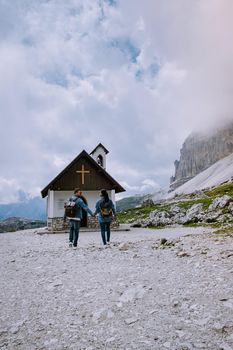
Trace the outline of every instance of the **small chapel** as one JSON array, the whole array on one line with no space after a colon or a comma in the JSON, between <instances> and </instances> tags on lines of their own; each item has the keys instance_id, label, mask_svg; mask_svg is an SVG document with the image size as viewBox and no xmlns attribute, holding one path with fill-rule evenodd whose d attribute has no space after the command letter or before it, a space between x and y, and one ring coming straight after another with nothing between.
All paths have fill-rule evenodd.
<instances>
[{"instance_id":1,"label":"small chapel","mask_svg":"<svg viewBox=\"0 0 233 350\"><path fill-rule=\"evenodd\" d=\"M123 192L126 190L106 171L106 157L109 152L100 142L90 154L89 154L84 150L63 170L41 191L42 198L47 197L47 225L49 231L54 232L64 231L63 217L64 215L64 202L72 195L75 188L79 188L82 192L82 198L89 208L94 211L96 202L100 199L99 195L100 189L105 188L108 192L109 196L115 205L115 194ZM83 218L81 222L81 228L94 229L98 227L98 223L97 218L92 217L83 210ZM119 226L118 222L112 222L113 227ZM66 229L68 229L68 223L66 223Z\"/></svg>"}]
</instances>

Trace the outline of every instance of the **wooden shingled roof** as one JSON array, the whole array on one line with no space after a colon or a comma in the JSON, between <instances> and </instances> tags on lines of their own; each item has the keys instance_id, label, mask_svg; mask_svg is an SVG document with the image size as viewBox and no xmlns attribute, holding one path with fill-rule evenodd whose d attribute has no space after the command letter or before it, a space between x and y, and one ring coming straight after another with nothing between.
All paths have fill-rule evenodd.
<instances>
[{"instance_id":1,"label":"wooden shingled roof","mask_svg":"<svg viewBox=\"0 0 233 350\"><path fill-rule=\"evenodd\" d=\"M47 196L49 190L62 191L73 191L77 187L84 191L85 190L89 191L98 190L104 188L107 190L115 190L116 193L124 192L126 190L114 179L84 150L72 161L72 162L51 181L41 192L43 198ZM85 174L82 176L81 170L85 170Z\"/></svg>"}]
</instances>

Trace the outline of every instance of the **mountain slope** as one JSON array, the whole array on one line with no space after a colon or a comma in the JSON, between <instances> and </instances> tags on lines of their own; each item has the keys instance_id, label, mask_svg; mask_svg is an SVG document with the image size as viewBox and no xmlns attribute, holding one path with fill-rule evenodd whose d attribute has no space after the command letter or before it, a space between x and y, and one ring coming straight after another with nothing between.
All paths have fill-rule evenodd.
<instances>
[{"instance_id":1,"label":"mountain slope","mask_svg":"<svg viewBox=\"0 0 233 350\"><path fill-rule=\"evenodd\" d=\"M164 198L164 197L167 193L168 189L167 188L165 189L161 189L153 194L138 195L127 197L117 201L116 204L116 206L117 212L121 212L125 210L138 207L142 205L146 205L152 201L158 201Z\"/></svg>"},{"instance_id":2,"label":"mountain slope","mask_svg":"<svg viewBox=\"0 0 233 350\"><path fill-rule=\"evenodd\" d=\"M231 179L233 176L233 152L232 154L220 160L190 180L167 195L166 198L171 198L177 194L188 194L194 192L198 190L202 190L211 187L216 186Z\"/></svg>"},{"instance_id":3,"label":"mountain slope","mask_svg":"<svg viewBox=\"0 0 233 350\"><path fill-rule=\"evenodd\" d=\"M142 205L143 201L147 200L148 199L152 197L149 195L136 195L134 196L127 197L117 201L116 204L116 208L117 212L119 212Z\"/></svg>"},{"instance_id":4,"label":"mountain slope","mask_svg":"<svg viewBox=\"0 0 233 350\"><path fill-rule=\"evenodd\" d=\"M7 204L1 204L0 207L0 220L1 220L12 217L19 217L36 220L45 220L46 218L46 201L39 197L33 197L35 198L26 199L17 203Z\"/></svg>"},{"instance_id":5,"label":"mountain slope","mask_svg":"<svg viewBox=\"0 0 233 350\"><path fill-rule=\"evenodd\" d=\"M181 149L180 154L180 160L175 160L175 175L171 178L171 182L170 189L173 190L177 188L197 175L205 170L218 161L229 155L233 152L233 122L223 127L213 130L207 134L208 133L194 133L189 136L185 141Z\"/></svg>"}]
</instances>

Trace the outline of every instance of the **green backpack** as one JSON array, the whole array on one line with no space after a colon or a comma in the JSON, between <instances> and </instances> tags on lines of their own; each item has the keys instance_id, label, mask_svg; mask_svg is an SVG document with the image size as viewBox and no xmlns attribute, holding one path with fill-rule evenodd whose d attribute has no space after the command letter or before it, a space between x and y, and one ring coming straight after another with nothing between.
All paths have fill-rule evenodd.
<instances>
[{"instance_id":1,"label":"green backpack","mask_svg":"<svg viewBox=\"0 0 233 350\"><path fill-rule=\"evenodd\" d=\"M108 202L104 202L100 204L101 214L103 217L107 217L112 216L112 209L110 201Z\"/></svg>"}]
</instances>

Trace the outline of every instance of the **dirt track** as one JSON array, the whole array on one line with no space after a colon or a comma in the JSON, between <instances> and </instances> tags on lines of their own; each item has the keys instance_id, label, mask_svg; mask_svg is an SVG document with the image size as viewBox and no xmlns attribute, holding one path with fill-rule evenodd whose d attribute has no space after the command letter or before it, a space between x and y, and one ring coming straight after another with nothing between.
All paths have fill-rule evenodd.
<instances>
[{"instance_id":1,"label":"dirt track","mask_svg":"<svg viewBox=\"0 0 233 350\"><path fill-rule=\"evenodd\" d=\"M113 350L150 349L189 350L194 349L217 350L229 350L233 348L233 237L215 236L209 233L178 238L182 234L196 232L189 229L176 229L153 231L139 229L128 233L113 233L111 247L105 250L101 249L99 233L81 233L79 250L75 251L67 247L67 237L63 235L37 235L32 231L25 231L14 233L0 234L0 349L32 350L37 349L55 350L70 349L85 350L108 349ZM172 245L164 248L159 246L159 237L172 237Z\"/></svg>"}]
</instances>

